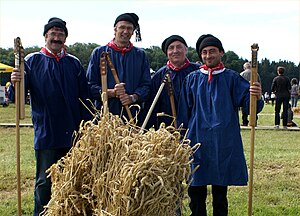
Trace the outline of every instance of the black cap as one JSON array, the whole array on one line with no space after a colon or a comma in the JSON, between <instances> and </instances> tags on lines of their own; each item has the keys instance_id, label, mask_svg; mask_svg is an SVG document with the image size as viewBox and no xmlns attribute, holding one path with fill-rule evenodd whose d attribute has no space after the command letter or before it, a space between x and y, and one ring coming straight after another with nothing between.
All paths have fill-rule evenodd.
<instances>
[{"instance_id":1,"label":"black cap","mask_svg":"<svg viewBox=\"0 0 300 216\"><path fill-rule=\"evenodd\" d=\"M119 21L127 21L133 24L135 30L136 36L136 41L140 41L142 40L141 38L140 27L138 21L139 21L139 17L134 13L126 13L119 15L116 19L114 25L115 27L116 25Z\"/></svg>"},{"instance_id":2,"label":"black cap","mask_svg":"<svg viewBox=\"0 0 300 216\"><path fill-rule=\"evenodd\" d=\"M136 28L138 24L139 18L135 13L126 13L119 15L116 19L114 25L115 27L117 23L117 22L122 21L127 21L133 24L134 28Z\"/></svg>"},{"instance_id":3,"label":"black cap","mask_svg":"<svg viewBox=\"0 0 300 216\"><path fill-rule=\"evenodd\" d=\"M198 39L196 43L196 50L201 61L202 63L201 53L202 49L208 46L214 46L218 48L221 51L225 52L223 48L222 44L220 40L214 36L210 34L204 34L206 35L201 35Z\"/></svg>"},{"instance_id":4,"label":"black cap","mask_svg":"<svg viewBox=\"0 0 300 216\"><path fill-rule=\"evenodd\" d=\"M169 45L175 41L179 41L182 42L187 48L187 44L186 42L181 36L177 35L173 35L169 37L164 40L161 47L164 53L167 54L167 50Z\"/></svg>"},{"instance_id":5,"label":"black cap","mask_svg":"<svg viewBox=\"0 0 300 216\"><path fill-rule=\"evenodd\" d=\"M48 22L44 27L44 31L43 36L45 36L45 35L48 31L50 29L54 27L57 27L63 29L66 35L67 38L68 34L68 31L66 27L66 22L59 18L55 17L51 18L50 18Z\"/></svg>"}]
</instances>

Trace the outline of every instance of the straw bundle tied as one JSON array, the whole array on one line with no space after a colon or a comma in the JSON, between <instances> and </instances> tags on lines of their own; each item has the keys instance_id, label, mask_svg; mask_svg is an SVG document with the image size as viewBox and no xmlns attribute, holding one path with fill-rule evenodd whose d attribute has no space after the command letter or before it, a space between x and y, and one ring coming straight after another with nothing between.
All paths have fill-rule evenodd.
<instances>
[{"instance_id":1,"label":"straw bundle tied","mask_svg":"<svg viewBox=\"0 0 300 216\"><path fill-rule=\"evenodd\" d=\"M52 183L52 196L42 215L73 215L126 216L157 216L176 215L176 211L181 205L186 187L181 184L187 182L191 173L190 166L192 153L195 149L190 147L188 140L180 140L180 133L172 127L162 127L156 131L152 129L143 133L138 133L138 129L134 126L124 122L117 116L108 113L102 116L96 124L91 121L82 124L80 128L73 146L69 153L49 169Z\"/></svg>"}]
</instances>

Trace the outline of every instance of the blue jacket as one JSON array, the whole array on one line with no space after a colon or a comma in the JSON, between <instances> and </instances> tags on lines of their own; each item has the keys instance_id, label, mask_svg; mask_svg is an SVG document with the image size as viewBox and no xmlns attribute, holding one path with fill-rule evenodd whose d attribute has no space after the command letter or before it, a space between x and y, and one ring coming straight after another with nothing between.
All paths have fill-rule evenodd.
<instances>
[{"instance_id":1,"label":"blue jacket","mask_svg":"<svg viewBox=\"0 0 300 216\"><path fill-rule=\"evenodd\" d=\"M79 98L84 101L88 96L88 88L84 70L77 58L67 53L58 63L55 58L48 56L41 52L35 52L25 57L25 80L26 92L30 90L30 97L32 120L34 128L34 146L35 150L64 148L72 146L72 136L74 131L78 130L80 122L84 119L87 120L91 117L80 101Z\"/></svg>"},{"instance_id":2,"label":"blue jacket","mask_svg":"<svg viewBox=\"0 0 300 216\"><path fill-rule=\"evenodd\" d=\"M200 65L195 63L190 63L188 67L184 68L179 71L175 71L168 67L169 66L164 66L157 71L153 77L151 81L151 92L150 97L145 106L145 111L148 112L165 76L168 70L169 71L172 83L174 95L175 107L177 112L177 109L181 88L185 77L191 72L198 69ZM167 126L171 125L173 118L165 116L165 117L161 116L157 117L157 114L163 112L168 115L172 117L172 112L170 100L170 97L168 93L168 88L166 84L156 104L152 113L151 117L148 122L147 127L148 128L154 125L157 130L163 121Z\"/></svg>"},{"instance_id":3,"label":"blue jacket","mask_svg":"<svg viewBox=\"0 0 300 216\"><path fill-rule=\"evenodd\" d=\"M242 77L236 72L227 68L224 71L213 76L211 83L208 83L208 75L203 73L199 70L192 72L187 76L183 85L179 103L178 116L178 125L182 123L184 128L188 129L187 138L191 140L191 147L197 143L201 144L200 148L194 153L194 161L192 164L192 170L198 165L200 165L199 169L192 175L193 179L192 186L215 185L227 186L232 185L246 185L248 180L247 170L240 130L238 111L238 107L243 107L248 114L249 112L250 97L249 88L249 82ZM264 104L263 100L258 100L257 107L259 113L262 109Z\"/></svg>"},{"instance_id":4,"label":"blue jacket","mask_svg":"<svg viewBox=\"0 0 300 216\"><path fill-rule=\"evenodd\" d=\"M87 77L88 83L90 90L92 99L95 99L95 104L98 109L101 107L102 103L100 96L101 89L100 62L100 58L103 51L110 53L110 57L115 68L117 72L120 82L125 83L125 90L127 94L135 94L139 95L139 99L138 103L141 105L149 97L151 77L150 76L150 65L147 58L146 54L141 48L134 47L128 52L122 53L124 52L117 51L108 46L102 46L94 49L91 55L87 71ZM124 109L122 114L122 104L118 98L108 98L108 107L110 112L116 115L123 115L128 116ZM108 65L107 70L107 89L113 89L116 83L112 74L110 67ZM133 117L135 116L136 108L131 109Z\"/></svg>"}]
</instances>

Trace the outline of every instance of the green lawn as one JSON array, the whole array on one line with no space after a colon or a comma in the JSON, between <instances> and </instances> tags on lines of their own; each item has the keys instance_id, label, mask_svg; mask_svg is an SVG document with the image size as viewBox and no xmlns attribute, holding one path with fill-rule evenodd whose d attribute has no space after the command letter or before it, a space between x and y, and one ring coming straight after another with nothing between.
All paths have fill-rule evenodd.
<instances>
[{"instance_id":1,"label":"green lawn","mask_svg":"<svg viewBox=\"0 0 300 216\"><path fill-rule=\"evenodd\" d=\"M275 130L255 130L255 137L254 181L253 196L253 214L260 216L272 216L276 215L292 216L299 215L300 209L299 200L300 202L300 144L299 146L300 135L299 131ZM15 128L11 127L0 127L0 164L1 168L0 177L0 216L9 216L17 214L16 168L15 137ZM33 147L33 129L30 127L23 127L20 129L21 137L21 161L22 215L32 215L33 205L33 193L35 170L35 161ZM247 215L248 195L248 187L229 187L228 197L229 201L229 216L242 216ZM267 105L259 116L258 126L274 126L274 107ZM0 107L0 114L1 118L0 123L15 122L15 112L14 105L12 104L7 107ZM247 162L249 162L250 140L251 130L241 130L242 134ZM26 118L20 123L31 123L28 104L26 107ZM209 215L212 215L211 199L209 195L208 206ZM300 126L299 113L294 120ZM188 206L183 212L184 216L189 215ZM187 207L188 200L185 203Z\"/></svg>"}]
</instances>

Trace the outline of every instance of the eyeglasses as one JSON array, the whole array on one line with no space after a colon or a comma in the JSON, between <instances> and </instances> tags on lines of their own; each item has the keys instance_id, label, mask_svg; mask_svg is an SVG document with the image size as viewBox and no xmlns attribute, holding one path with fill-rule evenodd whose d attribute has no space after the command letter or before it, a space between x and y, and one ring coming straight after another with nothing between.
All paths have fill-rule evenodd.
<instances>
[{"instance_id":1,"label":"eyeglasses","mask_svg":"<svg viewBox=\"0 0 300 216\"><path fill-rule=\"evenodd\" d=\"M203 50L201 51L201 55L207 55L209 52L210 56L212 54L214 54L219 50L215 49L210 49L208 50Z\"/></svg>"},{"instance_id":2,"label":"eyeglasses","mask_svg":"<svg viewBox=\"0 0 300 216\"><path fill-rule=\"evenodd\" d=\"M65 37L65 33L60 32L56 33L58 32L49 32L51 33L46 33L51 37L57 37L61 38Z\"/></svg>"},{"instance_id":3,"label":"eyeglasses","mask_svg":"<svg viewBox=\"0 0 300 216\"><path fill-rule=\"evenodd\" d=\"M133 32L134 30L133 26L129 26L121 25L117 27L119 30L123 31L127 30L129 32Z\"/></svg>"}]
</instances>

